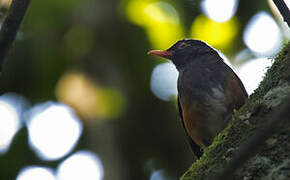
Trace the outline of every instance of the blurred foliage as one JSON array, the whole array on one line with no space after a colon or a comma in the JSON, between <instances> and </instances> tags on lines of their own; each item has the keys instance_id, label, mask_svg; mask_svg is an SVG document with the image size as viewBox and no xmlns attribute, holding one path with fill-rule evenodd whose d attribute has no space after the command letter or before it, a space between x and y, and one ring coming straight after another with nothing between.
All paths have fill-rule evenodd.
<instances>
[{"instance_id":1,"label":"blurred foliage","mask_svg":"<svg viewBox=\"0 0 290 180\"><path fill-rule=\"evenodd\" d=\"M195 39L201 39L210 44L218 49L222 50L226 50L229 49L232 44L235 37L238 31L237 20L234 18L228 21L220 23L221 22L216 22L212 20L204 15L201 15L197 17L192 25L191 32L191 37Z\"/></svg>"},{"instance_id":2,"label":"blurred foliage","mask_svg":"<svg viewBox=\"0 0 290 180\"><path fill-rule=\"evenodd\" d=\"M181 25L179 16L177 12L173 6L165 2L153 0L132 0L128 2L125 8L126 9L126 13L129 19L136 24L141 26L145 29L149 39L151 42L154 48L167 48L174 43L180 39L184 38L184 34L182 25Z\"/></svg>"},{"instance_id":3,"label":"blurred foliage","mask_svg":"<svg viewBox=\"0 0 290 180\"><path fill-rule=\"evenodd\" d=\"M6 92L14 92L24 96L33 104L50 100L60 101L72 106L84 122L84 132L75 151L81 149L89 149L95 152L102 160L105 170L104 179L132 179L147 180L155 170L162 169L173 179L177 179L194 160L188 147L178 115L175 104L162 101L154 97L150 89L150 77L153 67L161 61L145 55L148 50L154 48L166 48L179 39L187 37L193 37L205 39L216 47L224 50L230 57L245 47L242 43L242 30L252 15L259 10L268 10L267 4L263 1L240 1L236 16L226 23L216 23L202 15L198 1L188 0L171 1L141 0L126 0L122 1L114 0L38 0L32 1L18 37L10 53L0 78L0 89L2 94ZM35 165L54 167L66 157L56 161L48 162L39 160L29 147L27 141L27 130L24 126L17 134L8 153L0 157L0 179L14 179L20 169L27 165ZM5 13L6 9L2 7L1 12ZM208 29L215 27L215 31Z\"/></svg>"}]
</instances>

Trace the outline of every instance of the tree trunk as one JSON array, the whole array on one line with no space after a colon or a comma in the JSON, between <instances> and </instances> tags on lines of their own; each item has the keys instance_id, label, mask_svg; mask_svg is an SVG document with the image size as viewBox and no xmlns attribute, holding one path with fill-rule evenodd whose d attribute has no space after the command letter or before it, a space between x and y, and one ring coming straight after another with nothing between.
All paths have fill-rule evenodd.
<instances>
[{"instance_id":1,"label":"tree trunk","mask_svg":"<svg viewBox=\"0 0 290 180\"><path fill-rule=\"evenodd\" d=\"M279 119L286 119L283 121L273 121L274 114L278 114L280 109L284 107L285 103L289 104L290 90L290 41L281 51L270 69L268 70L264 79L257 90L251 95L245 105L238 111L234 114L231 122L215 139L211 146L205 149L204 155L200 159L193 163L186 173L181 178L181 180L189 180L216 179L230 162L241 153L241 146L245 148L245 142L251 141L252 138L264 128L269 121L275 122L271 131L266 134L267 138L261 139L258 144L261 143L260 148L252 146L245 151L256 151L253 157L239 168L230 179L240 179L244 180L255 179L276 179L280 180L285 179L290 179L290 107L285 116Z\"/></svg>"}]
</instances>

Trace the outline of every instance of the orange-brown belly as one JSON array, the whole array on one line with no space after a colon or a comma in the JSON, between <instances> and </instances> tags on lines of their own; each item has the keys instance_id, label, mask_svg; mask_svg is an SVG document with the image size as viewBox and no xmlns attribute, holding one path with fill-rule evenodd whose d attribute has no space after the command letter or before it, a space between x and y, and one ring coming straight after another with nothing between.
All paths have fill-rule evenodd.
<instances>
[{"instance_id":1,"label":"orange-brown belly","mask_svg":"<svg viewBox=\"0 0 290 180\"><path fill-rule=\"evenodd\" d=\"M201 148L205 148L206 146L210 145L213 139L224 126L225 125L222 118L217 116L216 117L212 117L211 112L207 112L200 104L196 103L192 103L189 105L184 104L186 103L180 103L182 104L183 114L183 118L185 126L185 128L187 132L194 142L200 146Z\"/></svg>"}]
</instances>

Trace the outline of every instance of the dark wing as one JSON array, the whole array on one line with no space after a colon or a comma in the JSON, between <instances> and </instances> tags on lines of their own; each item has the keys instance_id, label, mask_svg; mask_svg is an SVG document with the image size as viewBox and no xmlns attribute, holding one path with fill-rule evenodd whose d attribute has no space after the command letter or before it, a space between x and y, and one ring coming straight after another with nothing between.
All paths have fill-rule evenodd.
<instances>
[{"instance_id":1,"label":"dark wing","mask_svg":"<svg viewBox=\"0 0 290 180\"><path fill-rule=\"evenodd\" d=\"M232 70L233 75L232 78L230 76L228 88L227 89L231 91L234 96L234 98L232 100L234 104L234 106L233 108L237 110L245 103L245 101L248 97L248 95L244 86L242 82L235 72Z\"/></svg>"},{"instance_id":2,"label":"dark wing","mask_svg":"<svg viewBox=\"0 0 290 180\"><path fill-rule=\"evenodd\" d=\"M248 94L242 82L238 76L233 70L231 67L229 67L225 62L224 64L229 73L227 73L227 78L226 76L227 85L226 89L227 93L226 94L232 98L229 98L229 102L228 102L232 107L227 108L233 110L234 109L238 110L244 104L246 99L248 98ZM232 111L228 112L232 114ZM222 58L221 59L222 61Z\"/></svg>"},{"instance_id":3,"label":"dark wing","mask_svg":"<svg viewBox=\"0 0 290 180\"><path fill-rule=\"evenodd\" d=\"M233 72L239 83L239 85L243 92L246 98L247 96L248 98L248 94L242 82L235 72L233 70Z\"/></svg>"},{"instance_id":4,"label":"dark wing","mask_svg":"<svg viewBox=\"0 0 290 180\"><path fill-rule=\"evenodd\" d=\"M242 82L238 76L230 66L228 66L225 62L224 64L231 73L235 75L234 76L235 80L237 80L239 87L242 91L242 92L246 99L248 96L248 94ZM220 58L224 63L224 61L220 56Z\"/></svg>"},{"instance_id":5,"label":"dark wing","mask_svg":"<svg viewBox=\"0 0 290 180\"><path fill-rule=\"evenodd\" d=\"M242 82L238 76L231 67L227 65L224 61L222 57L221 58L219 54L218 56L222 62L223 62L225 66L230 72L234 74L234 78L238 81L239 87L241 89L245 99L248 97L248 94Z\"/></svg>"},{"instance_id":6,"label":"dark wing","mask_svg":"<svg viewBox=\"0 0 290 180\"><path fill-rule=\"evenodd\" d=\"M179 98L177 99L178 103L178 107L179 113L182 123L184 129L186 133L188 140L189 143L193 152L197 157L198 158L200 158L202 156L202 152L200 148L191 138L188 134L186 130L183 118L181 105L180 104Z\"/></svg>"}]
</instances>

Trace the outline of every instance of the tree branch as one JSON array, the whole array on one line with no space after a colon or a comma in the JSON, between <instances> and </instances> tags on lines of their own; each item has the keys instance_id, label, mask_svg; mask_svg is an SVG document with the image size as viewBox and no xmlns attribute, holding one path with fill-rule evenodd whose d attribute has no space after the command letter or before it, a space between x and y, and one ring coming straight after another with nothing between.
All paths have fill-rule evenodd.
<instances>
[{"instance_id":1,"label":"tree branch","mask_svg":"<svg viewBox=\"0 0 290 180\"><path fill-rule=\"evenodd\" d=\"M289 29L290 27L290 13L289 9L286 4L283 0L273 0L274 3L280 12L283 17L284 21L287 22Z\"/></svg>"},{"instance_id":2,"label":"tree branch","mask_svg":"<svg viewBox=\"0 0 290 180\"><path fill-rule=\"evenodd\" d=\"M265 126L265 127L260 129L248 142L243 145L242 146L239 151L233 159L231 160L220 174L219 176L214 178L214 179L221 180L225 180L234 178L232 176L236 170L243 166L250 158L256 155L259 151L261 147L266 140L273 135L273 133L278 125L283 121L287 119L288 120L289 120L289 116L290 112L289 113L290 105L290 98L286 98L285 101L284 105L273 115L268 118L268 122Z\"/></svg>"},{"instance_id":3,"label":"tree branch","mask_svg":"<svg viewBox=\"0 0 290 180\"><path fill-rule=\"evenodd\" d=\"M29 5L30 1L31 0L13 0L3 24L0 33L0 72L2 69L2 67L4 63L5 58L14 40L21 23Z\"/></svg>"}]
</instances>

